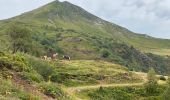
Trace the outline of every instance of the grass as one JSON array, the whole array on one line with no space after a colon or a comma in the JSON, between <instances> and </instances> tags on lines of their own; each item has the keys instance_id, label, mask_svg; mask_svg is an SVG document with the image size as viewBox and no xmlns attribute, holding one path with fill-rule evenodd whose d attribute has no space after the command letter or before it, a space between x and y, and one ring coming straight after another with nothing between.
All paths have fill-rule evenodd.
<instances>
[{"instance_id":1,"label":"grass","mask_svg":"<svg viewBox=\"0 0 170 100\"><path fill-rule=\"evenodd\" d=\"M16 98L17 99L27 100L31 99L36 100L40 100L41 98L32 94L32 93L27 92L23 90L22 89L22 88L14 86L12 82L11 81L11 80L2 79L1 77L0 82L0 96L1 94L0 98L4 99L4 100L8 99L9 100L11 98L12 99Z\"/></svg>"},{"instance_id":2,"label":"grass","mask_svg":"<svg viewBox=\"0 0 170 100\"><path fill-rule=\"evenodd\" d=\"M65 85L63 86L69 87L76 86L93 85L97 84L124 83L130 83L141 82L141 78L139 78L134 75L130 72L129 73L127 68L120 65L107 62L98 60L99 61L91 60L73 60L69 61L65 60L47 61L42 60L40 59L26 54L20 53L13 55L2 53L0 57L0 63L2 66L1 74L0 76L7 79L9 79L9 85L8 81L4 81L5 79L2 81L7 83L1 84L5 88L5 84L7 85L7 88L12 89L16 87L10 87L14 85L10 81L10 77L14 76L13 75L13 71L17 74L20 81L23 80L29 83L30 84L39 84L44 90L42 91L48 91L46 92L41 92L47 95L47 92L49 92L48 95L52 95L52 98L53 96L58 94L52 94L54 93L59 93L54 91L60 91L60 88L57 88L58 84ZM26 93L30 91L24 91L23 94L18 94L22 96L20 97L18 98L27 97L33 96ZM44 82L52 82L52 84L42 84ZM21 93L19 91L23 89L19 89L17 93ZM50 88L56 90L49 90ZM11 93L14 90L10 90ZM6 89L2 90L3 91L8 89ZM54 88L56 85L56 89ZM47 87L43 87L46 86L47 85ZM4 95L3 92L2 95Z\"/></svg>"},{"instance_id":3,"label":"grass","mask_svg":"<svg viewBox=\"0 0 170 100\"><path fill-rule=\"evenodd\" d=\"M72 99L75 100L79 94L81 98L96 100L122 100L145 99L151 100L157 98L164 88L160 88L159 93L153 96L147 97L142 87L117 87L122 84L128 85L137 83L138 85L142 85L143 81L141 76L128 71L128 68L132 70L138 70L147 71L147 68L155 66L156 72L164 74L169 71L169 57L168 57L170 50L170 40L159 39L143 35L136 34L122 27L105 21L87 12L81 8L66 2L54 2L35 10L13 18L1 21L0 22L0 99L12 99L33 100L43 100L24 88L31 88L39 91L38 92L43 98L46 94L46 99L53 98L61 100L68 100ZM28 54L18 53L14 55L9 53L11 50L11 41L6 31L11 23L15 23L16 21L18 26L19 24L32 30L33 49ZM71 57L71 61L63 60L49 61L45 61L38 58L37 57L42 56L49 53L49 50L59 53L59 59L61 59L62 55L68 55ZM19 82L18 85L23 85L20 87L15 87L14 83L11 78L13 76L17 77ZM84 91L79 91L76 95L69 92L76 92L68 89L77 88L75 89L84 88ZM108 87L101 87L98 89L93 89L102 84ZM157 54L158 56L150 54L145 54L141 52ZM166 82L159 81L160 85ZM85 89L91 87L95 87L88 90ZM111 88L111 85L117 86ZM34 57L30 55L38 56Z\"/></svg>"},{"instance_id":4,"label":"grass","mask_svg":"<svg viewBox=\"0 0 170 100\"><path fill-rule=\"evenodd\" d=\"M35 100L41 100L41 99L53 98L61 100L73 100L78 99L80 94L80 98L97 99L99 100L104 98L108 99L123 94L122 98L133 98L133 96L140 98L145 98L134 93L128 92L126 88L122 88L128 86L142 86L144 81L142 75L128 71L126 67L116 64L104 61L98 60L69 60L71 61L66 60L46 61L42 60L39 58L28 55L29 54L18 53L14 55L10 54L2 53L0 55L0 63L2 67L0 71L0 93L1 97L6 99L11 98L15 98L24 100L28 100L31 98ZM99 92L96 88L100 88L98 87L103 85L103 92ZM166 82L158 81L161 85ZM38 97L36 92L37 90L39 95L40 93L40 97ZM30 89L35 92L31 93ZM120 92L118 87L121 87ZM115 91L113 87L117 88ZM116 94L109 94L113 92ZM6 93L10 93L7 96ZM46 97L44 98L44 94ZM14 85L17 84L18 86ZM133 91L139 91L138 90ZM79 94L74 94L77 93Z\"/></svg>"},{"instance_id":5,"label":"grass","mask_svg":"<svg viewBox=\"0 0 170 100\"><path fill-rule=\"evenodd\" d=\"M47 81L51 80L53 82L61 84L68 86L73 86L90 85L102 83L118 83L137 82L141 81L141 79L130 73L126 67L120 66L120 65L102 61L88 60L73 60L69 61L65 60L60 60L53 62L48 62L32 57L27 59L30 65L38 74L42 75L46 82ZM125 75L126 73L127 75L127 76Z\"/></svg>"},{"instance_id":6,"label":"grass","mask_svg":"<svg viewBox=\"0 0 170 100\"><path fill-rule=\"evenodd\" d=\"M160 55L169 55L170 45L170 40L160 39L155 38L144 35L140 35L130 31L129 30L119 26L103 20L87 12L81 8L67 2L57 2L55 1L35 10L23 14L7 20L0 21L0 50L7 51L11 51L11 41L6 31L11 23L17 22L17 26L18 25L24 26L32 30L33 45L33 49L29 53L36 56L41 56L49 53L49 50L53 50L55 52L59 52L60 56L65 55L69 55L72 59L79 60L91 60L100 59L115 62L122 65L127 67L132 70L134 69L138 71L142 70L147 72L147 67L152 67L152 65L147 63L143 61L139 61L135 59L142 59L142 57L137 57L133 55L139 55L135 51L130 49L131 53L127 50L132 46L138 49L142 52L152 53ZM102 49L106 49L111 54L107 58L103 58L102 53ZM157 66L155 68L161 68L163 67ZM126 49L122 48L126 45ZM127 58L128 55L131 59ZM148 65L142 65L146 63ZM153 64L154 66L158 64ZM146 69L141 69L145 67ZM165 67L169 67L168 65ZM123 52L118 52L121 51Z\"/></svg>"},{"instance_id":7,"label":"grass","mask_svg":"<svg viewBox=\"0 0 170 100\"><path fill-rule=\"evenodd\" d=\"M144 52L148 53L149 52L157 55L166 56L164 57L169 56L170 56L170 49L159 49L161 48L157 49L144 50Z\"/></svg>"},{"instance_id":8,"label":"grass","mask_svg":"<svg viewBox=\"0 0 170 100\"><path fill-rule=\"evenodd\" d=\"M90 90L86 90L78 92L77 93L76 95L81 98L83 99L92 100L104 100L102 99L107 100L160 100L160 96L163 91L164 91L165 87L163 86L159 87L157 93L154 94L150 96L147 96L147 94L145 94L145 92L144 88L140 86L141 87L117 87L111 88L113 87L106 87L108 88L101 87L97 89Z\"/></svg>"},{"instance_id":9,"label":"grass","mask_svg":"<svg viewBox=\"0 0 170 100\"><path fill-rule=\"evenodd\" d=\"M54 83L40 83L39 86L40 91L44 93L46 95L55 99L64 100L69 100L72 99L68 96L66 94L61 87L61 86L58 85Z\"/></svg>"},{"instance_id":10,"label":"grass","mask_svg":"<svg viewBox=\"0 0 170 100\"><path fill-rule=\"evenodd\" d=\"M52 75L51 80L61 83L63 83L67 86L71 86L88 85L103 83L107 83L105 84L112 83L117 83L136 82L140 81L140 78L135 77L134 75L129 73L126 68L116 64L114 64L107 62L102 61L86 60L75 60L71 61L62 61L58 63L58 67L56 69L56 74ZM125 72L126 73L128 74L126 78ZM128 77L130 78L127 78Z\"/></svg>"}]
</instances>

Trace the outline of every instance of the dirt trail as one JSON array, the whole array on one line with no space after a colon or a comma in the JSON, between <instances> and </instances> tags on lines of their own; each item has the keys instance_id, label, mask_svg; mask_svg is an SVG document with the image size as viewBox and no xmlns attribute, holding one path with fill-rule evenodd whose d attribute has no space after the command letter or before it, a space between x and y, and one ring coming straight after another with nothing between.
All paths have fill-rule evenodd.
<instances>
[{"instance_id":1,"label":"dirt trail","mask_svg":"<svg viewBox=\"0 0 170 100\"><path fill-rule=\"evenodd\" d=\"M29 83L23 80L18 76L16 72L11 72L13 73L12 80L13 83L16 87L23 88L23 90L32 94L39 97L43 100L55 100L53 99L52 98L45 95L39 91L38 92L38 88L34 85L28 84Z\"/></svg>"},{"instance_id":2,"label":"dirt trail","mask_svg":"<svg viewBox=\"0 0 170 100\"><path fill-rule=\"evenodd\" d=\"M69 95L73 96L75 100L82 100L82 99L75 96L74 94L77 92L79 92L83 90L94 89L96 89L102 87L120 87L133 86L141 86L145 83L143 82L141 83L133 83L119 84L107 84L93 85L86 86L74 87L67 88L66 91Z\"/></svg>"},{"instance_id":3,"label":"dirt trail","mask_svg":"<svg viewBox=\"0 0 170 100\"><path fill-rule=\"evenodd\" d=\"M72 93L78 92L82 90L93 89L99 88L102 87L120 87L133 86L140 86L144 84L145 83L128 83L124 84L105 84L95 85L87 86L73 87L67 88L68 91Z\"/></svg>"},{"instance_id":4,"label":"dirt trail","mask_svg":"<svg viewBox=\"0 0 170 100\"><path fill-rule=\"evenodd\" d=\"M76 96L75 93L77 92L81 92L82 90L95 89L102 87L120 87L135 86L140 86L144 85L147 81L147 73L137 72L132 72L135 74L140 77L142 77L140 78L144 81L143 82L137 83L130 83L118 84L112 83L114 84L104 84L92 85L84 86L72 87L64 88L64 90L67 94L68 92L68 95L72 96L74 100L82 100L82 99ZM15 86L19 87L23 87L23 90L33 94L37 96L39 96L43 99L41 100L55 100L45 95L38 91L37 87L33 85L29 84L25 81L20 78L17 74L18 73L13 72L13 76L12 80Z\"/></svg>"},{"instance_id":5,"label":"dirt trail","mask_svg":"<svg viewBox=\"0 0 170 100\"><path fill-rule=\"evenodd\" d=\"M135 86L141 86L145 84L148 80L147 79L147 73L139 72L132 72L135 74L139 77L142 77L140 78L144 81L143 82L137 83L132 83L118 84L106 84L92 85L86 86L72 87L66 88L66 91L69 95L73 96L75 100L82 100L82 99L75 96L75 93L78 92L83 91L81 90L95 89L102 87L120 87ZM157 77L159 76L161 75L157 75Z\"/></svg>"}]
</instances>

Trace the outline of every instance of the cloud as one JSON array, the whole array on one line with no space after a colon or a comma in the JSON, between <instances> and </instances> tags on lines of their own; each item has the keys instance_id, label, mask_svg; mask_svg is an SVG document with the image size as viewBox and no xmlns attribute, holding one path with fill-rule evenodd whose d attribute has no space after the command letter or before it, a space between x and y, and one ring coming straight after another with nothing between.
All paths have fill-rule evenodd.
<instances>
[{"instance_id":1,"label":"cloud","mask_svg":"<svg viewBox=\"0 0 170 100\"><path fill-rule=\"evenodd\" d=\"M148 34L152 36L163 38L170 38L170 27L169 29L170 23L170 0L66 0L82 7L92 13L104 19L120 25L125 27L135 32L139 33ZM62 1L64 0L60 0Z\"/></svg>"}]
</instances>

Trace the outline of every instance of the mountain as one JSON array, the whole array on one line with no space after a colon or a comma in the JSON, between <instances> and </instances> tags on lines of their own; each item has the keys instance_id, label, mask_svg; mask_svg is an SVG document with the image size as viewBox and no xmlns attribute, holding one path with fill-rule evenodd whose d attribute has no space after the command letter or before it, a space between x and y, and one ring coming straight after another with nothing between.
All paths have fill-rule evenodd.
<instances>
[{"instance_id":1,"label":"mountain","mask_svg":"<svg viewBox=\"0 0 170 100\"><path fill-rule=\"evenodd\" d=\"M55 1L42 7L29 12L24 13L21 15L5 20L0 21L0 40L3 42L0 42L0 47L1 51L9 49L11 43L9 37L6 33L6 31L11 23L16 23L19 25L27 27L32 30L34 45L34 50L29 52L36 56L41 56L47 54L52 51L57 52L61 55L67 55L71 56L71 59L87 59L85 60L97 59L109 61L124 65L131 70L136 70L147 71L149 67L154 67L158 73L167 73L170 66L169 62L170 58L169 58L170 46L170 40L160 39L152 37L145 35L135 33L127 29L115 24L106 21L89 13L83 9L79 7L68 2L63 2ZM149 54L153 52L155 54ZM165 56L159 56L163 54ZM158 54L160 55L153 55Z\"/></svg>"}]
</instances>

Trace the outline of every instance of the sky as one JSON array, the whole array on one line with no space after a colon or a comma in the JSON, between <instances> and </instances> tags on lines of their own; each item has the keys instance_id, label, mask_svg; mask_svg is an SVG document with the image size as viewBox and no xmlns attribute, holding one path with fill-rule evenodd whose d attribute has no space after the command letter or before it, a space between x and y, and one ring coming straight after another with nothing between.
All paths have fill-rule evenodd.
<instances>
[{"instance_id":1,"label":"sky","mask_svg":"<svg viewBox=\"0 0 170 100\"><path fill-rule=\"evenodd\" d=\"M89 12L101 18L119 25L125 27L134 32L138 33L147 34L154 37L170 39L170 0L66 0L83 8ZM0 19L6 19L23 13L32 10L48 3L53 1L55 0L0 0ZM59 0L62 1L66 1L64 0Z\"/></svg>"}]
</instances>

